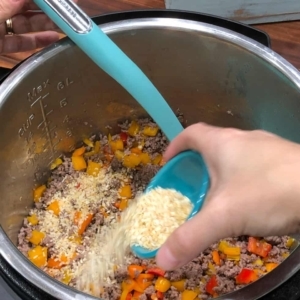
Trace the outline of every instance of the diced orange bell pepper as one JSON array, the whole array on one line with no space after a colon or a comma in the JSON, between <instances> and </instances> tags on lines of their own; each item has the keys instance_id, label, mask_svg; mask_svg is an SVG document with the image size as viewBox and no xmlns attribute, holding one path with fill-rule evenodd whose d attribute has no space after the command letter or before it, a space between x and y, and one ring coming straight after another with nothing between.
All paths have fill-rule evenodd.
<instances>
[{"instance_id":1,"label":"diced orange bell pepper","mask_svg":"<svg viewBox=\"0 0 300 300\"><path fill-rule=\"evenodd\" d=\"M94 148L94 144L90 139L86 138L82 140L84 141L83 142L88 146L92 148L93 146Z\"/></svg>"},{"instance_id":2,"label":"diced orange bell pepper","mask_svg":"<svg viewBox=\"0 0 300 300\"><path fill-rule=\"evenodd\" d=\"M254 261L253 264L257 266L262 266L264 264L262 260L260 259L258 259Z\"/></svg>"},{"instance_id":3,"label":"diced orange bell pepper","mask_svg":"<svg viewBox=\"0 0 300 300\"><path fill-rule=\"evenodd\" d=\"M46 189L46 185L42 185L38 187L34 190L33 195L33 197L35 202L38 202L40 198L41 198L43 194Z\"/></svg>"},{"instance_id":4,"label":"diced orange bell pepper","mask_svg":"<svg viewBox=\"0 0 300 300\"><path fill-rule=\"evenodd\" d=\"M171 282L171 285L176 288L179 292L183 292L185 289L185 284L186 280L182 279L184 280L175 281Z\"/></svg>"},{"instance_id":5,"label":"diced orange bell pepper","mask_svg":"<svg viewBox=\"0 0 300 300\"><path fill-rule=\"evenodd\" d=\"M80 211L76 211L74 214L74 218L73 221L75 225L78 225L82 214Z\"/></svg>"},{"instance_id":6,"label":"diced orange bell pepper","mask_svg":"<svg viewBox=\"0 0 300 300\"><path fill-rule=\"evenodd\" d=\"M147 270L148 275L149 274L152 274L156 276L159 276L164 277L165 273L165 271L157 267L155 268L151 268Z\"/></svg>"},{"instance_id":7,"label":"diced orange bell pepper","mask_svg":"<svg viewBox=\"0 0 300 300\"><path fill-rule=\"evenodd\" d=\"M228 260L232 260L239 261L240 259L241 249L238 247L225 247L223 252L227 257Z\"/></svg>"},{"instance_id":8,"label":"diced orange bell pepper","mask_svg":"<svg viewBox=\"0 0 300 300\"><path fill-rule=\"evenodd\" d=\"M148 153L144 152L140 154L141 162L143 165L149 164L151 161L150 155Z\"/></svg>"},{"instance_id":9,"label":"diced orange bell pepper","mask_svg":"<svg viewBox=\"0 0 300 300\"><path fill-rule=\"evenodd\" d=\"M134 291L132 296L132 300L138 300L141 298L139 298L143 293L135 291Z\"/></svg>"},{"instance_id":10,"label":"diced orange bell pepper","mask_svg":"<svg viewBox=\"0 0 300 300\"><path fill-rule=\"evenodd\" d=\"M96 141L94 147L94 149L93 149L96 154L100 152L100 150L101 146L100 141Z\"/></svg>"},{"instance_id":11,"label":"diced orange bell pepper","mask_svg":"<svg viewBox=\"0 0 300 300\"><path fill-rule=\"evenodd\" d=\"M63 265L63 263L57 258L49 258L47 263L47 267L54 269L61 269Z\"/></svg>"},{"instance_id":12,"label":"diced orange bell pepper","mask_svg":"<svg viewBox=\"0 0 300 300\"><path fill-rule=\"evenodd\" d=\"M209 280L207 283L205 288L207 293L213 296L217 295L216 294L216 291L215 293L214 288L218 286L216 275L213 275Z\"/></svg>"},{"instance_id":13,"label":"diced orange bell pepper","mask_svg":"<svg viewBox=\"0 0 300 300\"><path fill-rule=\"evenodd\" d=\"M118 151L116 150L121 150L121 152L124 148L124 145L122 140L120 139L114 141L110 141L110 145L113 152Z\"/></svg>"},{"instance_id":14,"label":"diced orange bell pepper","mask_svg":"<svg viewBox=\"0 0 300 300\"><path fill-rule=\"evenodd\" d=\"M124 156L123 161L123 165L128 168L134 168L140 164L141 163L141 159L140 155L134 154L136 153L131 153L129 154Z\"/></svg>"},{"instance_id":15,"label":"diced orange bell pepper","mask_svg":"<svg viewBox=\"0 0 300 300\"><path fill-rule=\"evenodd\" d=\"M222 240L219 242L218 249L220 252L224 253L224 249L228 247L231 247L228 242L227 242L223 240Z\"/></svg>"},{"instance_id":16,"label":"diced orange bell pepper","mask_svg":"<svg viewBox=\"0 0 300 300\"><path fill-rule=\"evenodd\" d=\"M156 290L161 292L163 293L167 291L168 291L171 286L171 282L167 279L163 277L159 276L155 283L155 288Z\"/></svg>"},{"instance_id":17,"label":"diced orange bell pepper","mask_svg":"<svg viewBox=\"0 0 300 300\"><path fill-rule=\"evenodd\" d=\"M59 201L55 200L49 204L47 208L47 210L52 211L54 215L58 216L60 212Z\"/></svg>"},{"instance_id":18,"label":"diced orange bell pepper","mask_svg":"<svg viewBox=\"0 0 300 300\"><path fill-rule=\"evenodd\" d=\"M208 270L206 271L207 275L211 275L216 274L216 270L214 265L213 265L211 261L209 261L208 264Z\"/></svg>"},{"instance_id":19,"label":"diced orange bell pepper","mask_svg":"<svg viewBox=\"0 0 300 300\"><path fill-rule=\"evenodd\" d=\"M290 254L288 252L284 252L286 253L282 253L282 256L285 260Z\"/></svg>"},{"instance_id":20,"label":"diced orange bell pepper","mask_svg":"<svg viewBox=\"0 0 300 300\"><path fill-rule=\"evenodd\" d=\"M131 299L132 295L129 291L125 290L123 290L121 295L120 300L128 300L132 299L132 297Z\"/></svg>"},{"instance_id":21,"label":"diced orange bell pepper","mask_svg":"<svg viewBox=\"0 0 300 300\"><path fill-rule=\"evenodd\" d=\"M257 274L258 278L259 276L263 276L264 274L264 272L262 270L258 269L253 269L253 271Z\"/></svg>"},{"instance_id":22,"label":"diced orange bell pepper","mask_svg":"<svg viewBox=\"0 0 300 300\"><path fill-rule=\"evenodd\" d=\"M267 272L270 272L274 269L280 264L277 263L268 263L265 265L266 267Z\"/></svg>"},{"instance_id":23,"label":"diced orange bell pepper","mask_svg":"<svg viewBox=\"0 0 300 300\"><path fill-rule=\"evenodd\" d=\"M43 267L46 265L47 261L47 249L46 247L36 246L36 247L28 251L28 257L30 261L38 267Z\"/></svg>"},{"instance_id":24,"label":"diced orange bell pepper","mask_svg":"<svg viewBox=\"0 0 300 300\"><path fill-rule=\"evenodd\" d=\"M295 240L294 238L289 237L286 243L286 246L289 248L294 244Z\"/></svg>"},{"instance_id":25,"label":"diced orange bell pepper","mask_svg":"<svg viewBox=\"0 0 300 300\"><path fill-rule=\"evenodd\" d=\"M195 291L189 290L184 290L181 295L181 300L192 300L196 299L196 298L198 295Z\"/></svg>"},{"instance_id":26,"label":"diced orange bell pepper","mask_svg":"<svg viewBox=\"0 0 300 300\"><path fill-rule=\"evenodd\" d=\"M69 270L65 270L63 274L62 282L67 285L69 284L72 279L72 276L70 271Z\"/></svg>"},{"instance_id":27,"label":"diced orange bell pepper","mask_svg":"<svg viewBox=\"0 0 300 300\"><path fill-rule=\"evenodd\" d=\"M140 275L140 273L141 273L146 269L142 266L138 265L129 265L127 268L129 276L133 279L134 279Z\"/></svg>"},{"instance_id":28,"label":"diced orange bell pepper","mask_svg":"<svg viewBox=\"0 0 300 300\"><path fill-rule=\"evenodd\" d=\"M89 160L88 163L87 170L87 174L92 176L97 177L98 173L99 174L101 167L100 163L94 162Z\"/></svg>"},{"instance_id":29,"label":"diced orange bell pepper","mask_svg":"<svg viewBox=\"0 0 300 300\"><path fill-rule=\"evenodd\" d=\"M264 241L261 241L253 237L249 237L247 250L252 253L260 256L265 258L271 250L272 249L272 245Z\"/></svg>"},{"instance_id":30,"label":"diced orange bell pepper","mask_svg":"<svg viewBox=\"0 0 300 300\"><path fill-rule=\"evenodd\" d=\"M152 160L152 164L155 165L159 165L161 163L162 159L162 155L161 154L157 154Z\"/></svg>"},{"instance_id":31,"label":"diced orange bell pepper","mask_svg":"<svg viewBox=\"0 0 300 300\"><path fill-rule=\"evenodd\" d=\"M60 158L56 158L54 162L52 164L51 162L50 169L51 170L53 170L63 163L62 159Z\"/></svg>"},{"instance_id":32,"label":"diced orange bell pepper","mask_svg":"<svg viewBox=\"0 0 300 300\"><path fill-rule=\"evenodd\" d=\"M240 273L236 278L236 283L239 284L248 284L257 280L258 278L257 274L254 270L243 268Z\"/></svg>"},{"instance_id":33,"label":"diced orange bell pepper","mask_svg":"<svg viewBox=\"0 0 300 300\"><path fill-rule=\"evenodd\" d=\"M73 152L72 156L82 156L85 152L86 150L84 146L82 147L81 147L77 149Z\"/></svg>"},{"instance_id":34,"label":"diced orange bell pepper","mask_svg":"<svg viewBox=\"0 0 300 300\"><path fill-rule=\"evenodd\" d=\"M78 234L81 235L82 235L88 226L91 222L93 217L93 214L91 213L87 215L87 216L81 224L78 230Z\"/></svg>"},{"instance_id":35,"label":"diced orange bell pepper","mask_svg":"<svg viewBox=\"0 0 300 300\"><path fill-rule=\"evenodd\" d=\"M37 214L33 214L33 215L27 217L27 221L32 225L37 225L38 223L38 219L36 215Z\"/></svg>"},{"instance_id":36,"label":"diced orange bell pepper","mask_svg":"<svg viewBox=\"0 0 300 300\"><path fill-rule=\"evenodd\" d=\"M121 285L122 291L125 291L129 292L133 291L134 287L136 283L133 279L127 279L123 281Z\"/></svg>"},{"instance_id":37,"label":"diced orange bell pepper","mask_svg":"<svg viewBox=\"0 0 300 300\"><path fill-rule=\"evenodd\" d=\"M84 157L80 156L72 156L72 163L74 170L79 171L83 170L87 168L87 165L85 160Z\"/></svg>"},{"instance_id":38,"label":"diced orange bell pepper","mask_svg":"<svg viewBox=\"0 0 300 300\"><path fill-rule=\"evenodd\" d=\"M70 241L79 245L82 243L82 237L77 235L72 235L68 238L69 240Z\"/></svg>"},{"instance_id":39,"label":"diced orange bell pepper","mask_svg":"<svg viewBox=\"0 0 300 300\"><path fill-rule=\"evenodd\" d=\"M136 279L137 284L144 290L148 287L152 285L152 281L154 277L154 275L152 274L145 274L141 273Z\"/></svg>"},{"instance_id":40,"label":"diced orange bell pepper","mask_svg":"<svg viewBox=\"0 0 300 300\"><path fill-rule=\"evenodd\" d=\"M117 150L115 153L115 157L120 161L122 161L124 157L124 152Z\"/></svg>"},{"instance_id":41,"label":"diced orange bell pepper","mask_svg":"<svg viewBox=\"0 0 300 300\"><path fill-rule=\"evenodd\" d=\"M119 191L119 196L125 198L131 198L132 196L131 186L129 185L125 185L121 187Z\"/></svg>"},{"instance_id":42,"label":"diced orange bell pepper","mask_svg":"<svg viewBox=\"0 0 300 300\"><path fill-rule=\"evenodd\" d=\"M139 155L142 153L141 149L137 148L139 147L133 147L135 148L131 148L130 152L131 150L131 152L136 154Z\"/></svg>"},{"instance_id":43,"label":"diced orange bell pepper","mask_svg":"<svg viewBox=\"0 0 300 300\"><path fill-rule=\"evenodd\" d=\"M64 266L66 266L69 262L69 258L63 254L62 254L59 259L57 258L53 258L53 257L48 259L47 265L49 268L56 269L60 269ZM76 253L74 253L73 256L74 259L76 257Z\"/></svg>"},{"instance_id":44,"label":"diced orange bell pepper","mask_svg":"<svg viewBox=\"0 0 300 300\"><path fill-rule=\"evenodd\" d=\"M99 153L100 151L100 141L96 141L94 147L91 151L84 153L84 157L90 157Z\"/></svg>"},{"instance_id":45,"label":"diced orange bell pepper","mask_svg":"<svg viewBox=\"0 0 300 300\"><path fill-rule=\"evenodd\" d=\"M39 245L41 243L45 236L45 233L35 230L34 229L31 233L31 235L29 239L30 242L35 245Z\"/></svg>"},{"instance_id":46,"label":"diced orange bell pepper","mask_svg":"<svg viewBox=\"0 0 300 300\"><path fill-rule=\"evenodd\" d=\"M220 259L219 252L215 250L212 252L212 257L215 264L219 266L220 264Z\"/></svg>"},{"instance_id":47,"label":"diced orange bell pepper","mask_svg":"<svg viewBox=\"0 0 300 300\"><path fill-rule=\"evenodd\" d=\"M135 121L132 121L129 127L127 132L128 132L129 135L134 137L135 136L138 134L139 130L140 127L138 123L134 120Z\"/></svg>"},{"instance_id":48,"label":"diced orange bell pepper","mask_svg":"<svg viewBox=\"0 0 300 300\"><path fill-rule=\"evenodd\" d=\"M157 135L159 128L157 126L151 127L153 126L146 126L143 130L143 134L150 137L155 137Z\"/></svg>"},{"instance_id":49,"label":"diced orange bell pepper","mask_svg":"<svg viewBox=\"0 0 300 300\"><path fill-rule=\"evenodd\" d=\"M128 199L124 198L120 201L119 209L122 211L124 211L128 206Z\"/></svg>"},{"instance_id":50,"label":"diced orange bell pepper","mask_svg":"<svg viewBox=\"0 0 300 300\"><path fill-rule=\"evenodd\" d=\"M137 282L131 278L124 280L121 285L122 291L125 291L130 292L134 290L135 290L136 286L137 286Z\"/></svg>"}]
</instances>

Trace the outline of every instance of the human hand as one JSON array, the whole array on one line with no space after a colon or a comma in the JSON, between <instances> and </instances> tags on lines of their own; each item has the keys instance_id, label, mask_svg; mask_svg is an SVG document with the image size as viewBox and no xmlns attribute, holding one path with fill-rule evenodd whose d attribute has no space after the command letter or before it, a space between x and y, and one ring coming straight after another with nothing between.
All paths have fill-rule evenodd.
<instances>
[{"instance_id":1,"label":"human hand","mask_svg":"<svg viewBox=\"0 0 300 300\"><path fill-rule=\"evenodd\" d=\"M31 0L0 0L0 52L1 54L27 51L32 50L46 46L58 40L60 35L54 31L56 28L54 24L46 15L41 12L34 12L34 10L38 10L37 6Z\"/></svg>"},{"instance_id":2,"label":"human hand","mask_svg":"<svg viewBox=\"0 0 300 300\"><path fill-rule=\"evenodd\" d=\"M164 158L167 161L180 152L191 148L201 153L207 165L210 176L211 186L201 211L193 218L175 230L158 252L156 259L159 266L166 270L173 270L187 263L212 244L222 238L233 237L243 235L260 236L282 235L300 232L300 146L296 144L269 133L261 131L243 131L235 129L224 129L203 124L196 124L189 127L170 143Z\"/></svg>"}]
</instances>

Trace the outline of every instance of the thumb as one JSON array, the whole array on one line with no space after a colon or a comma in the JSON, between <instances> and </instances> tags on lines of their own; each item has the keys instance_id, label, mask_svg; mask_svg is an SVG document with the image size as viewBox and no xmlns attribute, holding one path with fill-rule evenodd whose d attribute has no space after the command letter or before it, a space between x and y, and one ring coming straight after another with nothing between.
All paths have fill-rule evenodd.
<instances>
[{"instance_id":1,"label":"thumb","mask_svg":"<svg viewBox=\"0 0 300 300\"><path fill-rule=\"evenodd\" d=\"M231 232L229 225L230 223L228 218L224 217L224 210L222 214L222 205L218 208L210 209L209 205L203 207L201 211L194 217L175 230L161 247L158 252L156 258L156 262L158 266L167 271L176 269L191 261L212 244L218 240L225 237L230 236ZM222 201L218 201L218 203L222 203Z\"/></svg>"},{"instance_id":2,"label":"thumb","mask_svg":"<svg viewBox=\"0 0 300 300\"><path fill-rule=\"evenodd\" d=\"M27 0L0 0L0 23L2 23L6 21L6 20L10 18L14 15L19 12L24 5L26 1Z\"/></svg>"}]
</instances>

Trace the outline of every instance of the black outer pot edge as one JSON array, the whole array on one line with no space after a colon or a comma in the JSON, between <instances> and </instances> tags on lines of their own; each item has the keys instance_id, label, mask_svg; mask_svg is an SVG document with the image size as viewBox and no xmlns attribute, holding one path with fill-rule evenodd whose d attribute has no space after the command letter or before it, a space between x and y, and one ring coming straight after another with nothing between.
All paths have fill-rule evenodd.
<instances>
[{"instance_id":1,"label":"black outer pot edge","mask_svg":"<svg viewBox=\"0 0 300 300\"><path fill-rule=\"evenodd\" d=\"M202 14L176 10L138 10L136 11L128 11L124 12L107 14L99 16L93 17L94 22L99 25L110 22L139 18L149 18L153 17L160 18L173 18L184 19L206 23L231 30L255 40L267 47L271 47L270 37L264 32L241 23L218 17L207 14ZM54 300L55 298L46 294L36 286L34 286L9 266L9 265L0 255L0 275L21 299L28 300ZM274 291L260 299L263 300L273 299L280 300L293 300L300 299L300 289L291 292L290 286L300 287L300 271L298 273ZM24 62L21 62L11 69L0 68L0 83L3 82L10 73Z\"/></svg>"}]
</instances>

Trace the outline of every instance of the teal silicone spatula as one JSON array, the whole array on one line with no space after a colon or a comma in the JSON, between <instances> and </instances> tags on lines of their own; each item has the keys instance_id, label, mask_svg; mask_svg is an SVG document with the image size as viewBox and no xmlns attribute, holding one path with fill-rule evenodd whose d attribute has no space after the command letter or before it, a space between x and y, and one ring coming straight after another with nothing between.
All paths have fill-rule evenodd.
<instances>
[{"instance_id":1,"label":"teal silicone spatula","mask_svg":"<svg viewBox=\"0 0 300 300\"><path fill-rule=\"evenodd\" d=\"M33 0L47 16L48 15L58 27L102 69L127 90L140 104L148 113L158 125L164 133L169 141L170 141L184 129L169 106L162 96L148 78L130 58L76 5L76 4L69 0Z\"/></svg>"}]
</instances>

